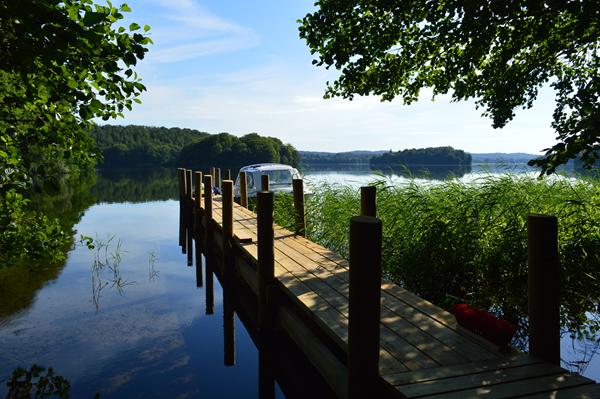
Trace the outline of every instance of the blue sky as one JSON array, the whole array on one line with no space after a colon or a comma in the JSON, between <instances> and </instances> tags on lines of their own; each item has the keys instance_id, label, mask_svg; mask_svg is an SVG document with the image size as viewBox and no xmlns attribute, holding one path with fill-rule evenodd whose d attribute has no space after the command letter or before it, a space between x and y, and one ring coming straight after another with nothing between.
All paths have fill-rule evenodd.
<instances>
[{"instance_id":1,"label":"blue sky","mask_svg":"<svg viewBox=\"0 0 600 399\"><path fill-rule=\"evenodd\" d=\"M312 57L306 45L298 36L297 20L315 8L312 0L128 0L133 12L126 15L127 21L150 25L154 44L138 69L148 90L142 97L142 104L137 106L123 118L110 123L192 128L213 133L226 131L238 136L251 132L277 137L301 150L334 151L393 149L449 145L471 152L522 152L537 153L553 144L555 135L550 127L554 96L550 90L543 89L533 109L517 111L517 117L503 130L492 130L489 119L483 118L472 102L451 103L448 96L437 97L432 103L430 93L423 92L419 102L406 107L399 101L381 103L377 97L363 97L351 101L340 99L322 100L326 81L335 79L338 72L314 67L311 63Z\"/></svg>"}]
</instances>

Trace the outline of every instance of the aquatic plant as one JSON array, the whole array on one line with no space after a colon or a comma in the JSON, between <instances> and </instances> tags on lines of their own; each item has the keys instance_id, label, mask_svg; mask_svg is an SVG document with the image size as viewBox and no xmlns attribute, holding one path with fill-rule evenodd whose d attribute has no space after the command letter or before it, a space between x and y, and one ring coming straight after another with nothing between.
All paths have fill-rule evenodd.
<instances>
[{"instance_id":1,"label":"aquatic plant","mask_svg":"<svg viewBox=\"0 0 600 399\"><path fill-rule=\"evenodd\" d=\"M573 336L594 336L600 329L597 311L600 295L600 180L591 178L570 179L566 178L537 179L531 176L506 174L501 176L486 175L469 182L453 179L435 183L411 180L401 186L385 180L373 182L378 188L378 217L383 221L383 266L386 277L448 310L454 303L465 302L490 311L514 323L524 325L527 308L527 215L532 213L557 215L559 222L559 245L562 272L561 291L562 323ZM311 239L347 257L349 218L359 213L359 190L351 187L322 184L311 188L312 194L306 198L307 235ZM277 223L290 228L294 225L291 198L276 196L275 217Z\"/></svg>"}]
</instances>

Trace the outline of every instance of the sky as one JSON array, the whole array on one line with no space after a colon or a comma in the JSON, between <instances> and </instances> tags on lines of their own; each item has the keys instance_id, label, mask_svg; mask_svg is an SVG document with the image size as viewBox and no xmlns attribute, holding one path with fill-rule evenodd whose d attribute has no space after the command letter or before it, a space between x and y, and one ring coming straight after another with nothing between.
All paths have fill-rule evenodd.
<instances>
[{"instance_id":1,"label":"sky","mask_svg":"<svg viewBox=\"0 0 600 399\"><path fill-rule=\"evenodd\" d=\"M356 150L399 150L410 148L449 146L471 152L524 152L536 154L553 144L555 135L550 126L554 100L552 92L545 87L531 110L517 110L515 119L502 129L492 129L490 119L481 116L482 110L476 108L474 102L451 102L449 96L440 96L431 101L431 92L423 92L419 102L404 106L401 101L383 102L377 97L357 97L352 101L339 98L323 100L327 81L333 81L338 75L338 71L312 66L313 58L305 42L299 38L297 20L315 9L312 0L127 0L133 12L126 14L126 23L134 22L151 25L150 35L154 43L137 70L148 90L141 97L142 102L123 118L109 123L191 128L212 133L227 132L239 136L252 132L279 138L300 150L337 152Z\"/></svg>"}]
</instances>

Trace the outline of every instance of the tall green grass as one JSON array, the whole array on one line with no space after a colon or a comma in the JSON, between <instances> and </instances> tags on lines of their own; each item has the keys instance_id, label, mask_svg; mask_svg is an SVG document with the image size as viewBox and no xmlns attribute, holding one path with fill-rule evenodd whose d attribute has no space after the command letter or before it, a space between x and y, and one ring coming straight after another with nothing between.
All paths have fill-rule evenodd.
<instances>
[{"instance_id":1,"label":"tall green grass","mask_svg":"<svg viewBox=\"0 0 600 399\"><path fill-rule=\"evenodd\" d=\"M559 178L542 180L522 175L508 175L497 177L489 175L467 183L456 179L435 183L425 183L414 180L402 185L394 185L384 180L372 183L378 186L378 217L383 221L383 266L386 277L446 309L457 302L466 302L492 311L504 318L520 324L526 319L527 301L527 215L533 213L557 215L559 222L559 244L562 271L561 284L562 321L566 329L576 336L593 336L600 328L597 317L600 294L600 180ZM307 237L343 255L348 256L349 218L359 213L359 189L322 184L312 188L313 195L306 197ZM294 226L291 197L277 196L275 215L277 223L287 227Z\"/></svg>"}]
</instances>

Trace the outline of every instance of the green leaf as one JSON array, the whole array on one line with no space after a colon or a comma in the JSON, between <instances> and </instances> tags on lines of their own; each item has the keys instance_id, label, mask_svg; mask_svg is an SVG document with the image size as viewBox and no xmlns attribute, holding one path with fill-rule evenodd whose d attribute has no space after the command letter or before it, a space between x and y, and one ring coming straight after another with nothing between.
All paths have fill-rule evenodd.
<instances>
[{"instance_id":1,"label":"green leaf","mask_svg":"<svg viewBox=\"0 0 600 399\"><path fill-rule=\"evenodd\" d=\"M123 12L130 12L133 10L125 3L120 6L120 10Z\"/></svg>"},{"instance_id":2,"label":"green leaf","mask_svg":"<svg viewBox=\"0 0 600 399\"><path fill-rule=\"evenodd\" d=\"M140 29L140 25L136 23L131 23L129 27L130 32L131 31L134 31Z\"/></svg>"}]
</instances>

